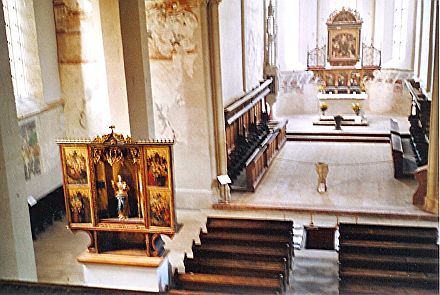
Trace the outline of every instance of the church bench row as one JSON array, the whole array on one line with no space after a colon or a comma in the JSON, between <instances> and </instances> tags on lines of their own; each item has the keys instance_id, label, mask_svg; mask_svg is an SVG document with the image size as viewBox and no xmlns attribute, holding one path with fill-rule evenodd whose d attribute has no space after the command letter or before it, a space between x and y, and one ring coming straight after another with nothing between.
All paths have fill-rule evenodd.
<instances>
[{"instance_id":1,"label":"church bench row","mask_svg":"<svg viewBox=\"0 0 440 295\"><path fill-rule=\"evenodd\" d=\"M430 124L431 102L423 92L419 83L409 79L405 84L411 95L412 100L411 105L411 112L408 118L410 125L410 134L411 142L415 155L418 167L419 166L427 165L428 159L429 136Z\"/></svg>"},{"instance_id":2,"label":"church bench row","mask_svg":"<svg viewBox=\"0 0 440 295\"><path fill-rule=\"evenodd\" d=\"M267 293L271 294L284 292L288 284L293 253L291 246L293 242L293 222L280 220L237 219L218 217L208 217L206 227L207 233L200 232L200 245L193 244L192 250L193 258L184 257L185 274L175 273L175 286L179 289L184 289L214 292L223 292L257 294ZM243 284L242 278L247 278L247 282Z\"/></svg>"},{"instance_id":3,"label":"church bench row","mask_svg":"<svg viewBox=\"0 0 440 295\"><path fill-rule=\"evenodd\" d=\"M394 172L394 176L396 179L411 176L413 175L417 168L417 164L414 152L412 147L410 143L410 138L406 136L402 136L400 132L398 123L395 119L390 119L390 141L392 153Z\"/></svg>"},{"instance_id":4,"label":"church bench row","mask_svg":"<svg viewBox=\"0 0 440 295\"><path fill-rule=\"evenodd\" d=\"M339 240L339 258L340 294L438 294L439 284L438 274L439 270L439 261L438 254L439 248L437 244L438 232L437 228L360 224L350 224L340 223L339 228L340 235Z\"/></svg>"},{"instance_id":5,"label":"church bench row","mask_svg":"<svg viewBox=\"0 0 440 295\"><path fill-rule=\"evenodd\" d=\"M217 292L228 292L228 294L268 294L281 293L283 292L281 280L277 279L242 276L233 276L214 274L192 273L181 274L175 275L175 283L178 288L193 290L211 290L206 294L212 294L212 291Z\"/></svg>"},{"instance_id":6,"label":"church bench row","mask_svg":"<svg viewBox=\"0 0 440 295\"><path fill-rule=\"evenodd\" d=\"M61 220L63 215L65 215L65 210L64 195L62 187L59 187L52 191L42 198L38 200L33 204L29 204L29 211L31 227L32 237L35 240L38 234L45 231L46 228L52 224L54 220Z\"/></svg>"},{"instance_id":7,"label":"church bench row","mask_svg":"<svg viewBox=\"0 0 440 295\"><path fill-rule=\"evenodd\" d=\"M275 262L259 261L252 261L252 263L245 263L241 260L237 259L229 259L209 257L210 258L202 257L189 258L185 255L184 259L185 271L187 273L196 273L213 274L228 275L252 277L265 278L270 278L278 281L281 280L284 289L287 287L289 270L286 261Z\"/></svg>"}]
</instances>

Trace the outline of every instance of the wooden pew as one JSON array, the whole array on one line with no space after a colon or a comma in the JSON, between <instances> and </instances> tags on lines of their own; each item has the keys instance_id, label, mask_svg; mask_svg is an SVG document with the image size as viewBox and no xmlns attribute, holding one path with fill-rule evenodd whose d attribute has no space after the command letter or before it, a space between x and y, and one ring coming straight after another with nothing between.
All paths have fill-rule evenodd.
<instances>
[{"instance_id":1,"label":"wooden pew","mask_svg":"<svg viewBox=\"0 0 440 295\"><path fill-rule=\"evenodd\" d=\"M284 247L270 247L256 246L252 247L236 245L211 245L213 244L196 245L194 241L193 245L192 250L194 257L221 258L236 259L254 261L281 262L285 260L287 261L288 265L290 265L290 248L287 243Z\"/></svg>"},{"instance_id":2,"label":"wooden pew","mask_svg":"<svg viewBox=\"0 0 440 295\"><path fill-rule=\"evenodd\" d=\"M214 274L194 273L187 273L181 274L176 271L174 277L175 286L180 289L191 290L210 291L207 293L216 292L226 292L230 294L236 294L240 293L245 294L266 294L283 293L283 284L280 279L274 278L275 279L256 277L238 276Z\"/></svg>"},{"instance_id":3,"label":"wooden pew","mask_svg":"<svg viewBox=\"0 0 440 295\"><path fill-rule=\"evenodd\" d=\"M252 261L252 263L245 263L241 260L218 258L207 258L201 257L187 258L186 253L184 258L185 272L230 275L235 275L253 277L257 277L281 279L283 283L284 289L288 286L289 270L286 261L278 262L270 262Z\"/></svg>"},{"instance_id":4,"label":"wooden pew","mask_svg":"<svg viewBox=\"0 0 440 295\"><path fill-rule=\"evenodd\" d=\"M240 231L244 231L250 233L271 233L292 234L293 230L293 221L289 220L271 220L255 219L237 218L233 219L224 217L208 217L207 220L207 225L206 225L208 232L219 230L226 231L224 230Z\"/></svg>"},{"instance_id":5,"label":"wooden pew","mask_svg":"<svg viewBox=\"0 0 440 295\"><path fill-rule=\"evenodd\" d=\"M31 227L32 236L34 240L37 238L38 233L44 232L46 228L52 224L54 220L60 220L65 213L64 195L62 187L59 187L37 201L37 203L29 206L29 211Z\"/></svg>"},{"instance_id":6,"label":"wooden pew","mask_svg":"<svg viewBox=\"0 0 440 295\"><path fill-rule=\"evenodd\" d=\"M220 217L207 217L207 233L200 232L200 246L193 241L192 252L193 258L184 257L185 274L175 273L176 288L181 292L230 292L231 294L244 293L252 294L283 293L289 283L289 279L293 253L293 222L281 220L235 219ZM243 283L243 278L247 279L248 283ZM179 294L191 294L189 293L175 293Z\"/></svg>"},{"instance_id":7,"label":"wooden pew","mask_svg":"<svg viewBox=\"0 0 440 295\"><path fill-rule=\"evenodd\" d=\"M439 286L439 280L438 276L439 270L439 248L437 244L438 232L437 228L360 224L339 224L340 233L339 242L339 258L340 294L392 294L438 294Z\"/></svg>"},{"instance_id":8,"label":"wooden pew","mask_svg":"<svg viewBox=\"0 0 440 295\"><path fill-rule=\"evenodd\" d=\"M396 120L390 118L390 142L392 153L394 172L394 176L396 179L405 177L412 176L417 168L417 164L414 152L410 142L410 139L406 137L402 137L399 130L399 126Z\"/></svg>"}]
</instances>

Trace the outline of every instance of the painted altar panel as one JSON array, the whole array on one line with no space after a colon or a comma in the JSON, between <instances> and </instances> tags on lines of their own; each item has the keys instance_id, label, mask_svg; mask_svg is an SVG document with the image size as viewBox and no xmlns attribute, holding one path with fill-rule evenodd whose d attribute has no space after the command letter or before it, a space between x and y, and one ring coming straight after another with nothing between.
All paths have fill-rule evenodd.
<instances>
[{"instance_id":1,"label":"painted altar panel","mask_svg":"<svg viewBox=\"0 0 440 295\"><path fill-rule=\"evenodd\" d=\"M146 155L147 177L147 185L149 186L170 188L171 183L170 178L170 158L169 151L167 147L151 147L146 149Z\"/></svg>"},{"instance_id":2,"label":"painted altar panel","mask_svg":"<svg viewBox=\"0 0 440 295\"><path fill-rule=\"evenodd\" d=\"M329 43L328 50L328 60L331 65L354 65L358 62L360 54L360 29L356 28L342 28L338 27L333 29L329 27L328 34L328 39Z\"/></svg>"},{"instance_id":3,"label":"painted altar panel","mask_svg":"<svg viewBox=\"0 0 440 295\"><path fill-rule=\"evenodd\" d=\"M172 163L171 146L145 146L145 164L147 184L148 208L148 223L150 227L170 228L174 228L175 225L173 187L172 172Z\"/></svg>"},{"instance_id":4,"label":"painted altar panel","mask_svg":"<svg viewBox=\"0 0 440 295\"><path fill-rule=\"evenodd\" d=\"M149 201L149 223L151 227L171 227L173 223L173 217L171 211L172 205L171 200L172 202L172 196L170 191L166 189L148 189Z\"/></svg>"},{"instance_id":5,"label":"painted altar panel","mask_svg":"<svg viewBox=\"0 0 440 295\"><path fill-rule=\"evenodd\" d=\"M94 218L92 212L93 205L92 200L90 173L89 152L86 145L76 144L62 146L60 156L61 155L64 189L67 221L75 226L84 227L90 227L94 221Z\"/></svg>"},{"instance_id":6,"label":"painted altar panel","mask_svg":"<svg viewBox=\"0 0 440 295\"><path fill-rule=\"evenodd\" d=\"M61 152L61 162L63 169L63 180L68 227L73 230L84 230L89 234L91 241L88 252L103 253L118 251L135 251L143 253L148 256L159 256L165 253L160 235L164 234L172 237L176 230L173 181L172 150L173 141L166 140L136 141L113 132L112 125L112 133L102 136L98 136L94 139L58 140Z\"/></svg>"}]
</instances>

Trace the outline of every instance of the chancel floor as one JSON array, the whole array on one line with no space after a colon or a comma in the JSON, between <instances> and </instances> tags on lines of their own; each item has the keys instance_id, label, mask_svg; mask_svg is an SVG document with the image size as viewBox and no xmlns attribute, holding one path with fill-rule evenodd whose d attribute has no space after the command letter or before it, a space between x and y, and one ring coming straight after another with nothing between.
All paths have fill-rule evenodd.
<instances>
[{"instance_id":1,"label":"chancel floor","mask_svg":"<svg viewBox=\"0 0 440 295\"><path fill-rule=\"evenodd\" d=\"M417 218L437 218L412 205L412 197L418 186L416 180L412 178L398 180L393 177L393 166L390 143L288 141L274 160L260 184L254 193L232 192L231 197L230 209L261 209L303 212L327 212L338 215L363 216L370 214L376 217L395 215L399 217ZM319 117L315 115L302 115L288 118L287 132L340 132L332 126L313 126L312 122ZM371 117L369 127L343 126L343 132L364 133L370 133L374 132L389 133L389 117L376 115ZM317 174L314 167L316 162L323 162L328 164L329 170L327 181L328 190L324 193L317 193ZM408 128L407 118L401 117L394 117L398 120L402 133L407 132Z\"/></svg>"}]
</instances>

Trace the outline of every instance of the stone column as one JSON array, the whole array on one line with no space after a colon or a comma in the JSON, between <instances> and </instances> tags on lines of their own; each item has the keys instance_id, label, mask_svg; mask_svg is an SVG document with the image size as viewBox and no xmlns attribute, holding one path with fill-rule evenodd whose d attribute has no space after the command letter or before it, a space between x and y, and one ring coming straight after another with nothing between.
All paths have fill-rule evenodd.
<instances>
[{"instance_id":1,"label":"stone column","mask_svg":"<svg viewBox=\"0 0 440 295\"><path fill-rule=\"evenodd\" d=\"M124 64L122 42L119 9L119 0L105 0L99 1L100 9L104 53L105 59L110 112L111 124L116 126L116 131L123 134L131 134L129 116L126 84L124 68Z\"/></svg>"},{"instance_id":2,"label":"stone column","mask_svg":"<svg viewBox=\"0 0 440 295\"><path fill-rule=\"evenodd\" d=\"M267 44L266 44L265 48L267 52L266 55L268 56L267 61L265 65L264 72L264 78L273 78L272 84L271 93L267 95L266 99L266 103L268 103L270 108L270 118L273 119L273 107L277 99L279 92L279 72L277 54L278 49L277 38L277 29L276 6L276 1L274 0L270 0L267 10L266 21L266 40ZM275 1L275 5L272 3Z\"/></svg>"},{"instance_id":3,"label":"stone column","mask_svg":"<svg viewBox=\"0 0 440 295\"><path fill-rule=\"evenodd\" d=\"M76 137L86 136L91 137L107 132L110 120L106 77L98 0L79 1L75 0L54 0L54 10L57 41L58 57L62 96L65 101L65 132L67 136Z\"/></svg>"},{"instance_id":4,"label":"stone column","mask_svg":"<svg viewBox=\"0 0 440 295\"><path fill-rule=\"evenodd\" d=\"M154 109L152 93L147 33L145 5L145 0L119 0L119 5L121 29L124 61L125 74L131 134L134 138L155 138L154 121Z\"/></svg>"},{"instance_id":5,"label":"stone column","mask_svg":"<svg viewBox=\"0 0 440 295\"><path fill-rule=\"evenodd\" d=\"M425 201L424 209L435 214L439 214L439 209L438 205L439 199L439 110L439 104L438 81L439 77L438 64L439 60L438 36L438 32L431 33L433 39L434 45L433 65L434 66L432 83L433 81L431 96L432 99L431 104L430 129L429 134L429 140L430 144L429 147L428 162L427 193ZM435 20L435 30L438 30L438 23L439 19L438 12L438 2L434 1L436 6L432 6L436 11L436 18L431 20L432 24Z\"/></svg>"},{"instance_id":6,"label":"stone column","mask_svg":"<svg viewBox=\"0 0 440 295\"><path fill-rule=\"evenodd\" d=\"M219 23L219 5L222 0L211 0L208 4L208 13L209 45L211 73L212 102L214 117L214 133L215 145L216 161L217 175L227 175L227 161L226 140L224 114L221 71L220 48ZM229 203L230 191L228 186L220 186L220 203Z\"/></svg>"},{"instance_id":7,"label":"stone column","mask_svg":"<svg viewBox=\"0 0 440 295\"><path fill-rule=\"evenodd\" d=\"M0 279L3 280L37 281L37 276L32 238L29 219L29 211L26 197L24 194L25 182L25 178L21 153L21 143L13 87L11 77L11 73L5 27L5 22L3 9L3 5L0 5L0 115L0 184L1 191L0 196L0 214L1 218L0 227L0 237L2 237L0 249Z\"/></svg>"}]
</instances>

